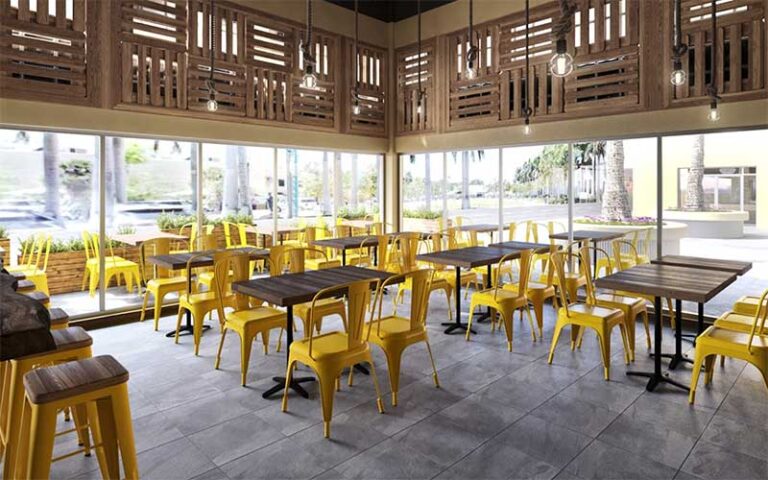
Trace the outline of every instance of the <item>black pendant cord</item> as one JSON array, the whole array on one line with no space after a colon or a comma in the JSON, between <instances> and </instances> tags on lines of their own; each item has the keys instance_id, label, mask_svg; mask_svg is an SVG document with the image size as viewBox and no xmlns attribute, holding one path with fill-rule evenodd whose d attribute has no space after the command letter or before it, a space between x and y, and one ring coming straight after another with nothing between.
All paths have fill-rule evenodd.
<instances>
[{"instance_id":1,"label":"black pendant cord","mask_svg":"<svg viewBox=\"0 0 768 480\"><path fill-rule=\"evenodd\" d=\"M470 50L474 45L473 40L474 40L473 35L474 37L473 26L473 0L469 0L469 37Z\"/></svg>"},{"instance_id":2,"label":"black pendant cord","mask_svg":"<svg viewBox=\"0 0 768 480\"><path fill-rule=\"evenodd\" d=\"M421 0L417 0L417 47L418 51L417 56L417 76L418 98L418 102L421 103L422 99L421 68L422 57L421 32Z\"/></svg>"},{"instance_id":3,"label":"black pendant cord","mask_svg":"<svg viewBox=\"0 0 768 480\"><path fill-rule=\"evenodd\" d=\"M210 54L210 64L209 85L210 93L214 93L214 54L216 46L216 36L214 28L215 24L214 20L215 18L215 0L210 0L210 15L209 30L210 40L209 44Z\"/></svg>"},{"instance_id":4,"label":"black pendant cord","mask_svg":"<svg viewBox=\"0 0 768 480\"><path fill-rule=\"evenodd\" d=\"M681 0L674 0L674 16L673 20L674 38L673 52L675 61L679 61L681 56L687 52L687 46L682 43L681 14Z\"/></svg>"},{"instance_id":5,"label":"black pendant cord","mask_svg":"<svg viewBox=\"0 0 768 480\"><path fill-rule=\"evenodd\" d=\"M717 83L717 30L716 7L717 0L712 0L711 5L711 27L712 25L711 39L712 43L711 50L711 81L708 90L711 99L714 104L721 98L718 96Z\"/></svg>"},{"instance_id":6,"label":"black pendant cord","mask_svg":"<svg viewBox=\"0 0 768 480\"><path fill-rule=\"evenodd\" d=\"M359 93L360 68L359 57L359 49L358 45L359 37L359 19L358 0L354 0L355 18L355 33L353 54L355 59L354 90L353 94L355 101L358 101Z\"/></svg>"},{"instance_id":7,"label":"black pendant cord","mask_svg":"<svg viewBox=\"0 0 768 480\"><path fill-rule=\"evenodd\" d=\"M530 80L529 67L530 67L529 60L529 29L530 21L529 0L525 0L525 5L525 72L526 78L524 96L524 107L523 111L525 118L525 124L529 124L529 119L532 112L529 106L529 84Z\"/></svg>"},{"instance_id":8,"label":"black pendant cord","mask_svg":"<svg viewBox=\"0 0 768 480\"><path fill-rule=\"evenodd\" d=\"M312 32L313 28L312 21L313 23L312 14L312 0L307 0L307 28L306 37L304 45L304 59L305 63L309 62L313 62L312 51Z\"/></svg>"}]
</instances>

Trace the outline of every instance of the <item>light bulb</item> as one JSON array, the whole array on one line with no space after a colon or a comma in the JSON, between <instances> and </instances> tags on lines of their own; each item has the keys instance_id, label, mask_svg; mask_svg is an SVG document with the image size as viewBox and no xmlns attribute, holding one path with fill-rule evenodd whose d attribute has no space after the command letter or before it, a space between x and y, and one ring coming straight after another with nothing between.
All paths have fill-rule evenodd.
<instances>
[{"instance_id":1,"label":"light bulb","mask_svg":"<svg viewBox=\"0 0 768 480\"><path fill-rule=\"evenodd\" d=\"M468 79L472 79L476 78L477 74L477 72L472 63L469 63L467 66L466 72L465 72L467 80Z\"/></svg>"},{"instance_id":2,"label":"light bulb","mask_svg":"<svg viewBox=\"0 0 768 480\"><path fill-rule=\"evenodd\" d=\"M670 79L672 85L676 86L680 86L686 83L687 75L685 71L681 69L677 69L672 72Z\"/></svg>"},{"instance_id":3,"label":"light bulb","mask_svg":"<svg viewBox=\"0 0 768 480\"><path fill-rule=\"evenodd\" d=\"M306 88L316 88L317 84L317 77L311 71L307 71L304 75L302 79L302 86Z\"/></svg>"},{"instance_id":4,"label":"light bulb","mask_svg":"<svg viewBox=\"0 0 768 480\"><path fill-rule=\"evenodd\" d=\"M530 124L528 123L526 123L523 128L523 133L526 137L527 136L531 135L532 131L532 128Z\"/></svg>"},{"instance_id":5,"label":"light bulb","mask_svg":"<svg viewBox=\"0 0 768 480\"><path fill-rule=\"evenodd\" d=\"M421 101L419 101L417 105L416 112L418 115L422 115L423 113L423 105Z\"/></svg>"},{"instance_id":6,"label":"light bulb","mask_svg":"<svg viewBox=\"0 0 768 480\"><path fill-rule=\"evenodd\" d=\"M710 109L708 115L708 119L712 122L716 122L720 120L720 113L718 107L717 102L712 102L710 106Z\"/></svg>"},{"instance_id":7,"label":"light bulb","mask_svg":"<svg viewBox=\"0 0 768 480\"><path fill-rule=\"evenodd\" d=\"M356 98L353 103L352 110L352 111L354 115L359 115L361 112L361 107L359 102Z\"/></svg>"},{"instance_id":8,"label":"light bulb","mask_svg":"<svg viewBox=\"0 0 768 480\"><path fill-rule=\"evenodd\" d=\"M210 98L207 102L206 107L207 111L212 112L216 112L218 108L218 104L215 98Z\"/></svg>"},{"instance_id":9,"label":"light bulb","mask_svg":"<svg viewBox=\"0 0 768 480\"><path fill-rule=\"evenodd\" d=\"M550 58L550 70L553 76L560 77L564 77L570 74L573 70L573 58L567 51L567 41L563 38L559 38L556 42L556 53Z\"/></svg>"}]
</instances>

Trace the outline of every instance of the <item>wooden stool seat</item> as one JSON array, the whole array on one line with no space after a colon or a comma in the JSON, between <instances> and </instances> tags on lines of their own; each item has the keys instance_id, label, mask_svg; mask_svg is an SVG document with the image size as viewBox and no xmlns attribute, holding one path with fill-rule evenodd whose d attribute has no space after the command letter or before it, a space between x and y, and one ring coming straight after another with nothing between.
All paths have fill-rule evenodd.
<instances>
[{"instance_id":1,"label":"wooden stool seat","mask_svg":"<svg viewBox=\"0 0 768 480\"><path fill-rule=\"evenodd\" d=\"M17 293L22 293L31 292L35 290L35 285L32 281L24 279L25 280L18 280Z\"/></svg>"},{"instance_id":2,"label":"wooden stool seat","mask_svg":"<svg viewBox=\"0 0 768 480\"><path fill-rule=\"evenodd\" d=\"M77 326L56 330L52 330L51 333L56 344L57 350L66 350L90 346L94 343L92 338L82 327Z\"/></svg>"},{"instance_id":3,"label":"wooden stool seat","mask_svg":"<svg viewBox=\"0 0 768 480\"><path fill-rule=\"evenodd\" d=\"M21 272L10 272L10 275L20 281L20 280L24 280L26 277L25 273Z\"/></svg>"},{"instance_id":4,"label":"wooden stool seat","mask_svg":"<svg viewBox=\"0 0 768 480\"><path fill-rule=\"evenodd\" d=\"M30 402L37 405L48 403L88 393L127 382L129 377L128 371L113 357L109 355L104 355L73 362L65 363L51 367L41 368L31 371L24 376L24 384L27 396Z\"/></svg>"},{"instance_id":5,"label":"wooden stool seat","mask_svg":"<svg viewBox=\"0 0 768 480\"><path fill-rule=\"evenodd\" d=\"M63 309L56 307L49 309L49 311L51 321L51 330L57 329L64 328L68 325L69 320L69 316Z\"/></svg>"},{"instance_id":6,"label":"wooden stool seat","mask_svg":"<svg viewBox=\"0 0 768 480\"><path fill-rule=\"evenodd\" d=\"M29 292L24 292L23 294L29 297L38 301L43 304L47 304L50 300L49 296L44 293L45 292L39 291L33 291Z\"/></svg>"}]
</instances>

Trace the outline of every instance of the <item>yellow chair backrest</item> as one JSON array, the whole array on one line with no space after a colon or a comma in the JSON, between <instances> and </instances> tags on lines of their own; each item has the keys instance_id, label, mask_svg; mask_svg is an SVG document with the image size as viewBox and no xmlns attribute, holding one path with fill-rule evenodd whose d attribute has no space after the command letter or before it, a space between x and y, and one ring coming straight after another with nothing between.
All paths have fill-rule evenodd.
<instances>
[{"instance_id":1,"label":"yellow chair backrest","mask_svg":"<svg viewBox=\"0 0 768 480\"><path fill-rule=\"evenodd\" d=\"M50 250L52 239L51 235L40 234L38 237L37 246L37 251L36 256L34 262L34 266L44 272L46 271ZM42 258L42 267L41 264L41 256Z\"/></svg>"},{"instance_id":2,"label":"yellow chair backrest","mask_svg":"<svg viewBox=\"0 0 768 480\"><path fill-rule=\"evenodd\" d=\"M382 235L384 232L383 223L381 222L376 222L370 225L370 234L376 236Z\"/></svg>"},{"instance_id":3,"label":"yellow chair backrest","mask_svg":"<svg viewBox=\"0 0 768 480\"><path fill-rule=\"evenodd\" d=\"M642 247L638 248L638 252L642 252L646 257L646 258L650 259L650 249L652 238L654 232L654 228L650 227L645 230L645 235L642 241Z\"/></svg>"},{"instance_id":4,"label":"yellow chair backrest","mask_svg":"<svg viewBox=\"0 0 768 480\"><path fill-rule=\"evenodd\" d=\"M444 242L446 238L446 235L442 233L431 233L425 241L427 248L427 253L433 253L442 251Z\"/></svg>"},{"instance_id":5,"label":"yellow chair backrest","mask_svg":"<svg viewBox=\"0 0 768 480\"><path fill-rule=\"evenodd\" d=\"M235 224L230 222L222 222L225 238L225 243L227 248L235 246L242 246L247 245L247 232L246 230L250 225L243 223L239 223ZM236 239L234 236L235 232L237 235Z\"/></svg>"},{"instance_id":6,"label":"yellow chair backrest","mask_svg":"<svg viewBox=\"0 0 768 480\"><path fill-rule=\"evenodd\" d=\"M417 268L416 257L418 251L420 239L418 234L403 234L396 237L394 241L395 245L400 249L400 273L404 273Z\"/></svg>"},{"instance_id":7,"label":"yellow chair backrest","mask_svg":"<svg viewBox=\"0 0 768 480\"><path fill-rule=\"evenodd\" d=\"M521 296L527 292L530 277L533 252L534 251L529 249L527 250L522 250L519 255L520 267L520 271L518 287L518 292ZM499 260L496 272L501 272L504 264L518 258L517 251L506 255ZM502 275L496 274L493 279L494 295L494 299L497 298L497 295L502 286Z\"/></svg>"},{"instance_id":8,"label":"yellow chair backrest","mask_svg":"<svg viewBox=\"0 0 768 480\"><path fill-rule=\"evenodd\" d=\"M447 241L447 248L450 250L458 248L459 234L457 227L450 227L445 230L441 233L444 233L446 237Z\"/></svg>"},{"instance_id":9,"label":"yellow chair backrest","mask_svg":"<svg viewBox=\"0 0 768 480\"><path fill-rule=\"evenodd\" d=\"M420 331L426 328L426 319L428 308L429 297L431 292L431 286L434 276L434 269L419 269L403 274L390 277L380 284L380 286L376 293L373 309L377 311L375 316L377 325L377 335L380 334L381 322L383 315L383 302L385 294L384 290L389 286L397 283L404 282L410 279L412 287L410 315L410 332Z\"/></svg>"},{"instance_id":10,"label":"yellow chair backrest","mask_svg":"<svg viewBox=\"0 0 768 480\"><path fill-rule=\"evenodd\" d=\"M233 282L248 280L250 275L250 250L245 249L239 250L220 251L214 254L214 265L213 269L214 273L213 289L217 302L217 309L220 321L223 323L225 318L224 311L225 304L231 306L238 310L243 310L249 308L249 299L247 296L233 292L231 286Z\"/></svg>"},{"instance_id":11,"label":"yellow chair backrest","mask_svg":"<svg viewBox=\"0 0 768 480\"><path fill-rule=\"evenodd\" d=\"M528 226L528 234L525 241L536 243L547 243L554 244L554 240L549 237L551 232L550 225L544 223L538 222L530 222Z\"/></svg>"},{"instance_id":12,"label":"yellow chair backrest","mask_svg":"<svg viewBox=\"0 0 768 480\"><path fill-rule=\"evenodd\" d=\"M92 254L95 259L99 259L101 254L99 234L97 233L91 233ZM115 258L113 246L111 241L107 237L106 242L108 249L108 255L106 256L114 262L116 261ZM105 254L107 250L105 247Z\"/></svg>"},{"instance_id":13,"label":"yellow chair backrest","mask_svg":"<svg viewBox=\"0 0 768 480\"><path fill-rule=\"evenodd\" d=\"M197 243L197 239L199 234L199 230L197 222L193 222L183 225L179 230L179 234L183 236L188 229L189 231L189 247L190 251L194 251L198 248ZM211 224L212 225L205 225L204 232L205 235L212 235L214 230L215 226Z\"/></svg>"},{"instance_id":14,"label":"yellow chair backrest","mask_svg":"<svg viewBox=\"0 0 768 480\"><path fill-rule=\"evenodd\" d=\"M93 247L91 239L91 234L87 230L83 230L81 234L82 239L84 247L84 251L86 256L86 261L93 259L91 258L96 258L93 252Z\"/></svg>"},{"instance_id":15,"label":"yellow chair backrest","mask_svg":"<svg viewBox=\"0 0 768 480\"><path fill-rule=\"evenodd\" d=\"M309 318L309 329L310 333L308 351L309 356L312 357L313 340L316 335L315 322L316 303L320 300L341 293L346 293L347 302L347 349L351 350L362 347L367 341L362 334L365 321L365 316L369 309L371 284L375 282L377 291L380 281L374 277L328 288L319 291L314 297L311 303Z\"/></svg>"},{"instance_id":16,"label":"yellow chair backrest","mask_svg":"<svg viewBox=\"0 0 768 480\"><path fill-rule=\"evenodd\" d=\"M617 271L622 270L622 259L621 257L622 249L626 249L633 259L634 258L636 262L638 258L638 253L635 246L630 242L626 240L617 239L611 241L611 247L612 253L613 263Z\"/></svg>"},{"instance_id":17,"label":"yellow chair backrest","mask_svg":"<svg viewBox=\"0 0 768 480\"><path fill-rule=\"evenodd\" d=\"M586 278L586 283L585 288L587 295L587 304L593 305L596 304L596 292L594 284L594 280L591 267L592 263L592 252L595 252L595 255L600 254L604 256L608 260L607 271L608 274L612 273L612 268L610 255L605 250L595 246L590 246L589 242L584 242L583 246L580 249L580 255L583 260L580 270Z\"/></svg>"},{"instance_id":18,"label":"yellow chair backrest","mask_svg":"<svg viewBox=\"0 0 768 480\"><path fill-rule=\"evenodd\" d=\"M333 230L335 238L340 238L345 237L352 236L352 227L348 225L339 224L335 225Z\"/></svg>"},{"instance_id":19,"label":"yellow chair backrest","mask_svg":"<svg viewBox=\"0 0 768 480\"><path fill-rule=\"evenodd\" d=\"M551 260L555 267L556 273L561 285L565 285L566 271L566 266L574 260L583 264L584 260L580 252L575 252L568 248L563 250L559 250L551 254ZM567 317L570 317L569 304L577 303L577 298L570 299L569 303L567 288L557 288L560 298L561 304L565 309Z\"/></svg>"},{"instance_id":20,"label":"yellow chair backrest","mask_svg":"<svg viewBox=\"0 0 768 480\"><path fill-rule=\"evenodd\" d=\"M758 303L758 306L750 333L747 348L749 353L752 353L752 345L755 335L764 335L768 334L768 331L765 330L765 324L768 317L768 306L765 302L768 297L768 288L762 294Z\"/></svg>"},{"instance_id":21,"label":"yellow chair backrest","mask_svg":"<svg viewBox=\"0 0 768 480\"><path fill-rule=\"evenodd\" d=\"M511 222L508 227L508 241L514 241L517 227L517 225L515 222Z\"/></svg>"},{"instance_id":22,"label":"yellow chair backrest","mask_svg":"<svg viewBox=\"0 0 768 480\"><path fill-rule=\"evenodd\" d=\"M159 278L168 278L172 273L167 269L161 268L147 262L147 256L166 255L170 253L170 246L171 240L167 238L156 238L142 242L139 249L140 259L140 271L143 283L146 284L150 279Z\"/></svg>"}]
</instances>

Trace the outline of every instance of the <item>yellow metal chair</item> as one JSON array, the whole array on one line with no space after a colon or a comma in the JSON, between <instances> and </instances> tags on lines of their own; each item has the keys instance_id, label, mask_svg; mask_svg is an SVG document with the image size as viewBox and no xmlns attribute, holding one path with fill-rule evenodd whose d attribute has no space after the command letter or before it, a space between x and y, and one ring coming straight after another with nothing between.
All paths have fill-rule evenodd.
<instances>
[{"instance_id":1,"label":"yellow metal chair","mask_svg":"<svg viewBox=\"0 0 768 480\"><path fill-rule=\"evenodd\" d=\"M227 276L231 276L231 281L241 281L249 279L250 263L250 253L246 251L230 251L220 255L214 266L214 288L217 303L216 308L221 325L221 337L215 362L215 369L219 369L222 350L227 332L231 330L238 334L241 344L241 385L245 387L248 370L252 345L257 335L261 334L264 347L264 354L268 354L269 334L272 329L285 328L287 321L287 316L285 312L268 306L251 306L249 297L233 292L230 287L231 283ZM224 310L231 307L231 311Z\"/></svg>"},{"instance_id":2,"label":"yellow metal chair","mask_svg":"<svg viewBox=\"0 0 768 480\"><path fill-rule=\"evenodd\" d=\"M438 376L428 339L426 324L426 318L428 309L429 295L432 290L430 284L433 279L434 271L430 269L413 270L403 276L391 277L383 282L376 297L377 301L373 308L378 310L377 315L366 326L366 331L369 341L381 347L386 356L391 389L392 406L397 406L401 360L404 350L411 345L422 342L426 345L433 371L433 379L435 386L439 388ZM410 315L406 317L397 316L397 314L382 316L383 298L383 289L390 285L403 280L410 280L412 287L412 295L410 309ZM352 377L353 370L350 370L350 385Z\"/></svg>"},{"instance_id":3,"label":"yellow metal chair","mask_svg":"<svg viewBox=\"0 0 768 480\"><path fill-rule=\"evenodd\" d=\"M322 249L313 245L314 241L326 238L326 232L324 228L313 226L307 226L304 231L304 239L301 246L309 249L304 257L303 264L305 269L314 270L318 270L324 268L331 268L341 266L341 260L335 256L336 251L332 249Z\"/></svg>"},{"instance_id":4,"label":"yellow metal chair","mask_svg":"<svg viewBox=\"0 0 768 480\"><path fill-rule=\"evenodd\" d=\"M214 276L213 267L200 267L195 269L196 276L196 283L198 290L201 286L205 286L208 291L212 290L213 286ZM200 242L202 247L200 252L213 251L219 250L216 238L214 234L205 234L201 236Z\"/></svg>"},{"instance_id":5,"label":"yellow metal chair","mask_svg":"<svg viewBox=\"0 0 768 480\"><path fill-rule=\"evenodd\" d=\"M741 296L734 304L732 308L733 312L744 315L752 316L756 313L760 304L760 297L747 295L749 296Z\"/></svg>"},{"instance_id":6,"label":"yellow metal chair","mask_svg":"<svg viewBox=\"0 0 768 480\"><path fill-rule=\"evenodd\" d=\"M251 225L244 223L235 223L224 221L222 224L223 230L225 237L225 244L226 248L239 248L248 246L247 235L247 229Z\"/></svg>"},{"instance_id":7,"label":"yellow metal chair","mask_svg":"<svg viewBox=\"0 0 768 480\"><path fill-rule=\"evenodd\" d=\"M314 317L315 320L314 325L318 334L321 330L323 318L337 314L341 318L346 329L347 323L346 309L343 298L324 298L317 301L313 307L310 302L296 305L293 307L294 316L301 319L304 327L304 335L308 337L310 325L310 317ZM299 273L305 271L305 264L307 256L314 256L316 260L325 258L325 254L322 250L315 248L294 248L287 251L290 258L290 273ZM329 261L327 260L319 262L319 269L332 268L341 266L339 261Z\"/></svg>"},{"instance_id":8,"label":"yellow metal chair","mask_svg":"<svg viewBox=\"0 0 768 480\"><path fill-rule=\"evenodd\" d=\"M638 237L641 230L634 230L622 239L618 239L611 242L612 256L604 256L597 259L596 266L595 276L600 278L601 274L606 275L615 268L620 270L624 270L633 266L649 262L640 262L638 253ZM618 247L619 248L618 257L614 250Z\"/></svg>"},{"instance_id":9,"label":"yellow metal chair","mask_svg":"<svg viewBox=\"0 0 768 480\"><path fill-rule=\"evenodd\" d=\"M87 409L88 424L91 428L99 465L103 478L117 478L138 479L139 475L135 450L127 383L128 371L112 357L107 355L70 362L31 371L24 377L25 398L19 442L22 447L19 457L17 478L27 478L40 479L49 477L52 463L67 458L76 452L61 455L53 459L56 436L57 413L63 409L76 408ZM120 459L123 466L123 475L120 474Z\"/></svg>"},{"instance_id":10,"label":"yellow metal chair","mask_svg":"<svg viewBox=\"0 0 768 480\"><path fill-rule=\"evenodd\" d=\"M199 228L197 222L194 222L183 225L179 230L179 235L188 236L189 240L187 243L187 249L172 250L171 253L184 253L197 250L198 246L197 241L200 234ZM215 225L210 224L208 225L204 225L203 236L212 236L214 231Z\"/></svg>"},{"instance_id":11,"label":"yellow metal chair","mask_svg":"<svg viewBox=\"0 0 768 480\"><path fill-rule=\"evenodd\" d=\"M164 238L158 238L144 241L140 247L140 270L142 282L145 286L140 321L144 321L150 293L154 298L154 330L157 331L164 298L168 293L182 293L187 287L187 277L180 275L172 275L171 271L147 263L147 256L168 255L170 251L170 239Z\"/></svg>"},{"instance_id":12,"label":"yellow metal chair","mask_svg":"<svg viewBox=\"0 0 768 480\"><path fill-rule=\"evenodd\" d=\"M139 290L140 288L141 275L138 263L114 255L112 243L108 238L107 241L109 255L104 258L105 265L104 280L108 286L113 277L117 277L117 283L119 286L119 278L122 276L128 292L132 292L134 283ZM89 278L89 292L92 298L95 294L99 279L100 249L99 235L96 233L86 235L84 232L84 242L86 250L86 271Z\"/></svg>"},{"instance_id":13,"label":"yellow metal chair","mask_svg":"<svg viewBox=\"0 0 768 480\"><path fill-rule=\"evenodd\" d=\"M477 290L482 289L483 285L477 274L474 270L471 269L466 271L462 271L460 277L461 287L464 292L464 299L468 298L469 288L473 287ZM454 226L440 232L444 237L445 241L440 244L442 249L443 243L447 243L447 250L454 250L462 248L460 245L458 232ZM449 269L436 265L431 266L436 269L436 277L444 277L455 289L455 272L451 269Z\"/></svg>"},{"instance_id":14,"label":"yellow metal chair","mask_svg":"<svg viewBox=\"0 0 768 480\"><path fill-rule=\"evenodd\" d=\"M324 437L329 438L335 391L338 386L341 373L346 368L351 368L356 364L364 362L370 364L370 373L373 380L377 398L377 406L380 413L384 413L384 408L368 339L363 337L363 329L371 295L370 286L373 281L378 283L378 279L366 279L321 290L316 294L311 303L312 311L320 299L336 294L346 292L348 309L348 324L346 333L337 331L320 334L314 332L314 316L310 314L310 325L308 337L293 342L290 346L285 388L282 401L282 412L288 411L288 390L294 368L297 362L306 365L314 371L319 382L324 429Z\"/></svg>"},{"instance_id":15,"label":"yellow metal chair","mask_svg":"<svg viewBox=\"0 0 768 480\"><path fill-rule=\"evenodd\" d=\"M578 336L580 328L592 328L597 332L604 369L604 379L609 381L610 373L610 360L611 352L610 339L613 328L617 326L620 328L625 356L625 361L628 365L630 360L629 347L626 328L624 322L624 314L620 309L606 308L590 303L579 303L576 298L570 297L566 289L559 289L560 301L562 306L558 309L558 314L548 358L548 364L552 362L559 337L564 327L571 325L571 348L575 348L575 342ZM555 252L551 256L558 276L563 279L566 274L565 265L566 259L570 260L575 259L579 261L581 270L588 276L590 269L586 259L579 253L574 253L569 250ZM587 299L594 298L591 282L586 282Z\"/></svg>"},{"instance_id":16,"label":"yellow metal chair","mask_svg":"<svg viewBox=\"0 0 768 480\"><path fill-rule=\"evenodd\" d=\"M754 365L761 373L766 386L768 389L768 330L764 327L768 316L768 307L762 307L755 312L749 332L741 330L733 330L720 326L716 323L705 330L696 340L694 361L690 387L689 403L693 403L695 399L695 393L702 364L706 367L705 379L705 386L711 382L714 371L714 361L717 355L736 358ZM758 304L761 305L768 297L768 289L762 294Z\"/></svg>"},{"instance_id":17,"label":"yellow metal chair","mask_svg":"<svg viewBox=\"0 0 768 480\"><path fill-rule=\"evenodd\" d=\"M514 312L519 310L522 319L523 310L527 314L531 329L532 339L536 340L535 327L528 303L527 295L533 250L525 250L519 253L520 273L517 291L502 289L500 276L495 277L493 288L478 291L474 293L471 298L470 312L465 340L469 341L471 325L474 311L479 305L491 308L495 323L495 312L499 313L505 328L508 351L512 351L513 333L513 318ZM503 265L518 256L517 252L503 256L498 263L497 269L501 269Z\"/></svg>"},{"instance_id":18,"label":"yellow metal chair","mask_svg":"<svg viewBox=\"0 0 768 480\"><path fill-rule=\"evenodd\" d=\"M445 294L448 307L449 320L452 320L451 297L453 292L455 281L455 275L446 275L445 273L452 274L454 273L444 270L442 275L437 275L433 277L429 283L430 289L430 295L433 291L442 290ZM404 293L413 289L413 276L406 276L403 281L398 284L398 292L394 302L394 315L397 316L397 307L398 303L403 303L404 297ZM443 235L438 233L436 234L431 234L425 242L427 246L427 252L441 251ZM402 270L404 273L408 271L415 271L421 269L421 262L416 262L416 267ZM415 237L411 237L405 240L411 243ZM408 248L412 251L413 245L411 244Z\"/></svg>"},{"instance_id":19,"label":"yellow metal chair","mask_svg":"<svg viewBox=\"0 0 768 480\"><path fill-rule=\"evenodd\" d=\"M630 295L606 292L597 294L595 292L595 287L590 275L589 281L593 284L587 292L592 294L593 298L588 300L588 303L593 303L599 306L621 310L624 314L625 325L627 326L631 361L635 360L635 333L637 317L642 315L646 336L647 349L650 350L651 346L651 340L649 328L649 319L647 309L647 302L645 298ZM606 274L609 275L613 272L613 267L610 261L610 256L606 251L596 247L590 247L584 246L581 251L589 266L591 251L600 252L608 261L606 268ZM578 345L580 349L584 331L583 329L579 332Z\"/></svg>"},{"instance_id":20,"label":"yellow metal chair","mask_svg":"<svg viewBox=\"0 0 768 480\"><path fill-rule=\"evenodd\" d=\"M4 266L7 271L11 273L24 273L25 279L34 283L36 290L44 292L48 297L50 294L48 285L46 272L52 239L51 235L39 234L24 243L21 260L17 266L12 266L8 265Z\"/></svg>"},{"instance_id":21,"label":"yellow metal chair","mask_svg":"<svg viewBox=\"0 0 768 480\"><path fill-rule=\"evenodd\" d=\"M544 305L547 300L551 299L554 308L557 309L557 299L556 290L553 284L554 268L551 264L551 256L546 259L550 264L546 270L545 283L534 282L529 280L526 295L529 301L533 306L535 316L539 331L539 337L543 339ZM503 286L504 289L513 292L517 292L519 288L519 283L508 283ZM557 247L553 245L550 248L550 254L556 251ZM530 270L534 267L534 260L531 261Z\"/></svg>"},{"instance_id":22,"label":"yellow metal chair","mask_svg":"<svg viewBox=\"0 0 768 480\"><path fill-rule=\"evenodd\" d=\"M193 330L194 352L196 356L199 354L199 346L203 328L203 321L206 315L216 310L218 305L216 293L213 289L203 292L191 292L185 285L184 293L179 293L179 305L175 336L175 343L178 344L182 318L186 311L190 312L193 322ZM192 263L199 257L209 256L210 254L205 252L201 252L191 256L188 260L186 268L186 274L189 278L193 273ZM213 254L214 264L230 252L221 251ZM215 279L215 275L211 275L211 282Z\"/></svg>"}]
</instances>

